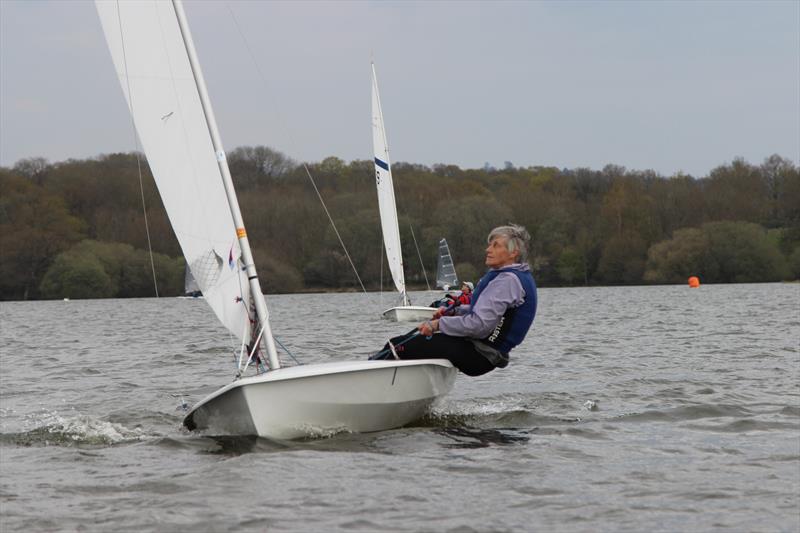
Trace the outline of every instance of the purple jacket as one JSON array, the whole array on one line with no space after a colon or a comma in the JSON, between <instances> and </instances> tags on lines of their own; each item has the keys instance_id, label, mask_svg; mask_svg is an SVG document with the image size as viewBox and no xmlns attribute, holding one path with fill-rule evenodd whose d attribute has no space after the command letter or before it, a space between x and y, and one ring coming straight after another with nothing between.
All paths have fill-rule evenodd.
<instances>
[{"instance_id":1,"label":"purple jacket","mask_svg":"<svg viewBox=\"0 0 800 533\"><path fill-rule=\"evenodd\" d=\"M464 305L455 308L456 316L444 316L439 319L439 330L446 335L465 337L476 339L484 339L497 327L506 310L510 307L517 307L524 302L525 292L517 276L509 272L502 272L486 286L474 309L470 306ZM521 271L529 271L529 265L516 263L503 268L509 268Z\"/></svg>"}]
</instances>

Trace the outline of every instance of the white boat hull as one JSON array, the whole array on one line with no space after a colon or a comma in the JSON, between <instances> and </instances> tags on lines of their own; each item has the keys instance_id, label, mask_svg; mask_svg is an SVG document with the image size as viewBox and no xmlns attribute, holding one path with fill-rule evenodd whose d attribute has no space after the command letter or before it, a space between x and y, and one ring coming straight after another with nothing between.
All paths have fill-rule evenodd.
<instances>
[{"instance_id":1,"label":"white boat hull","mask_svg":"<svg viewBox=\"0 0 800 533\"><path fill-rule=\"evenodd\" d=\"M452 389L458 371L449 361L442 359L420 360L360 361L306 365L278 369L260 375L237 380L213 393L194 406L182 422L189 430L202 430L215 435L254 435L277 439L289 439L330 435L339 432L372 432L400 427L421 418L436 401Z\"/></svg>"},{"instance_id":2,"label":"white boat hull","mask_svg":"<svg viewBox=\"0 0 800 533\"><path fill-rule=\"evenodd\" d=\"M400 322L422 322L431 319L437 310L436 308L419 306L398 306L384 311L382 315L384 319Z\"/></svg>"}]
</instances>

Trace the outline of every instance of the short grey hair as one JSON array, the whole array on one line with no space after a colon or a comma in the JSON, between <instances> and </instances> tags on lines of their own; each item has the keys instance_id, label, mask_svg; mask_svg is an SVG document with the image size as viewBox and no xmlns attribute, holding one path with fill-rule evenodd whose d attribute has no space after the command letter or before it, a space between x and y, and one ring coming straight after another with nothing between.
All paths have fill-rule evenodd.
<instances>
[{"instance_id":1,"label":"short grey hair","mask_svg":"<svg viewBox=\"0 0 800 533\"><path fill-rule=\"evenodd\" d=\"M503 237L507 239L506 246L509 252L519 251L519 255L517 261L519 263L527 263L528 251L531 238L529 233L522 225L510 224L509 225L496 227L490 233L487 239L487 243L491 243L492 240L499 237Z\"/></svg>"}]
</instances>

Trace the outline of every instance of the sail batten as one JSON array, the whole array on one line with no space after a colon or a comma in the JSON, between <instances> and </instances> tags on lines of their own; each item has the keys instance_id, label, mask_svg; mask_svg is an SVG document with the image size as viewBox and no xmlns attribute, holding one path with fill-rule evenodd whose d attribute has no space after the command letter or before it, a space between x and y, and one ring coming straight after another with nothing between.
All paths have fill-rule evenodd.
<instances>
[{"instance_id":1,"label":"sail batten","mask_svg":"<svg viewBox=\"0 0 800 533\"><path fill-rule=\"evenodd\" d=\"M215 150L177 17L176 8L172 2L113 2L95 1L96 7L123 92L163 203L186 260L207 302L232 335L241 340L249 341L251 291L242 264L242 253Z\"/></svg>"},{"instance_id":2,"label":"sail batten","mask_svg":"<svg viewBox=\"0 0 800 533\"><path fill-rule=\"evenodd\" d=\"M372 121L373 145L376 183L382 232L389 268L396 287L405 300L407 298L405 284L400 236L389 153L374 64L372 64Z\"/></svg>"}]
</instances>

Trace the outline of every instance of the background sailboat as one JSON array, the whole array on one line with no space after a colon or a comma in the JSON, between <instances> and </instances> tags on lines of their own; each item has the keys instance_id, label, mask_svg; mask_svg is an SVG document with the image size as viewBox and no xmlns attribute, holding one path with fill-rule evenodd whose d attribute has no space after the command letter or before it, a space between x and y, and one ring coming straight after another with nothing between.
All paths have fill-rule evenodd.
<instances>
[{"instance_id":1,"label":"background sailboat","mask_svg":"<svg viewBox=\"0 0 800 533\"><path fill-rule=\"evenodd\" d=\"M436 399L451 390L457 370L443 358L415 361L353 361L281 368L270 326L269 316L208 94L180 0L143 2L96 0L96 6L127 102L166 210L185 257L208 304L228 330L241 343L236 379L197 403L183 420L189 430L204 429L215 434L257 435L276 438L291 438L342 431L374 431L397 427L421 417ZM245 377L244 374L265 350L269 371Z\"/></svg>"},{"instance_id":2,"label":"background sailboat","mask_svg":"<svg viewBox=\"0 0 800 533\"><path fill-rule=\"evenodd\" d=\"M189 297L197 298L203 295L197 282L192 274L191 270L187 264L185 269L184 288L184 296Z\"/></svg>"},{"instance_id":3,"label":"background sailboat","mask_svg":"<svg viewBox=\"0 0 800 533\"><path fill-rule=\"evenodd\" d=\"M402 304L384 311L383 317L390 320L405 321L423 321L431 318L436 309L428 307L410 305L405 283L401 244L389 153L374 63L372 63L372 126L375 173L382 232L389 268L397 290L402 300Z\"/></svg>"},{"instance_id":4,"label":"background sailboat","mask_svg":"<svg viewBox=\"0 0 800 533\"><path fill-rule=\"evenodd\" d=\"M439 241L438 252L436 283L437 288L448 290L458 285L458 279L451 254L446 239L443 238Z\"/></svg>"}]
</instances>

